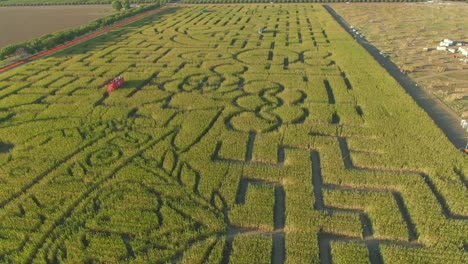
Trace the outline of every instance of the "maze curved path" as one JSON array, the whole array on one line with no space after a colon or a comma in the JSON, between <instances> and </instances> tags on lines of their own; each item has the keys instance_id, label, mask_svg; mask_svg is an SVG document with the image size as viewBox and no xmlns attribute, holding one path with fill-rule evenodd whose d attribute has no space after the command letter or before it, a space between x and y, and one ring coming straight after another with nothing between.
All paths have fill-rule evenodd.
<instances>
[{"instance_id":1,"label":"maze curved path","mask_svg":"<svg viewBox=\"0 0 468 264\"><path fill-rule=\"evenodd\" d=\"M0 262L119 262L242 263L442 263L466 263L468 259L467 159L454 148L432 121L403 90L333 19L321 5L253 5L194 5L174 7L70 48L0 74L0 234ZM123 75L127 84L107 96L103 95L107 81L115 75ZM416 116L420 122L404 126ZM260 37L257 31L261 26L266 28Z\"/></svg>"}]
</instances>

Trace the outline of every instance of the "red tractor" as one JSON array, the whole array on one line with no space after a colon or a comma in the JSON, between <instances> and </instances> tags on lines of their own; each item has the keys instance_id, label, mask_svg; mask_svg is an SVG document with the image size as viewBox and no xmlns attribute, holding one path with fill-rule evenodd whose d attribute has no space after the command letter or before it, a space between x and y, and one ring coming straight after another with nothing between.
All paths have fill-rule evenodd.
<instances>
[{"instance_id":1,"label":"red tractor","mask_svg":"<svg viewBox=\"0 0 468 264\"><path fill-rule=\"evenodd\" d=\"M109 82L108 87L106 91L109 93L115 90L123 85L124 85L125 81L123 77L119 76Z\"/></svg>"}]
</instances>

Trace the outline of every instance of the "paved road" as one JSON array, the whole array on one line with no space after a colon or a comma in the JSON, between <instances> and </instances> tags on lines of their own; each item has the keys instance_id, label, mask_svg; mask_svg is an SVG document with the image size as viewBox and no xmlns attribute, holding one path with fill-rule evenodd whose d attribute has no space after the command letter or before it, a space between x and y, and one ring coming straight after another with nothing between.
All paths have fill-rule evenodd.
<instances>
[{"instance_id":1,"label":"paved road","mask_svg":"<svg viewBox=\"0 0 468 264\"><path fill-rule=\"evenodd\" d=\"M356 40L362 46L387 70L392 77L396 79L401 86L410 94L420 107L424 109L428 115L432 118L438 127L442 130L453 145L458 149L465 148L467 140L468 134L460 125L461 118L442 102L440 100L418 86L412 79L400 72L399 68L390 60L381 55L379 50L374 46L363 38L357 36ZM344 19L340 16L328 5L324 5L325 8L346 31L354 37L354 35L350 27Z\"/></svg>"}]
</instances>

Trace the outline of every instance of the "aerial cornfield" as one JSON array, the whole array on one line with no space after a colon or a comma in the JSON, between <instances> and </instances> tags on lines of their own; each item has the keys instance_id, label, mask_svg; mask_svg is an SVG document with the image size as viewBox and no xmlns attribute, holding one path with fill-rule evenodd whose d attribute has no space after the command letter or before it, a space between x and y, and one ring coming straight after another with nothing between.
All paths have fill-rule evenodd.
<instances>
[{"instance_id":1,"label":"aerial cornfield","mask_svg":"<svg viewBox=\"0 0 468 264\"><path fill-rule=\"evenodd\" d=\"M303 4L250 4L246 5L184 5L167 8L157 14L47 57L0 74L0 261L10 263L111 263L115 262L154 263L468 263L468 158L454 148L434 123L376 61L348 35L321 5ZM126 84L107 95L106 84L116 76L125 77Z\"/></svg>"}]
</instances>

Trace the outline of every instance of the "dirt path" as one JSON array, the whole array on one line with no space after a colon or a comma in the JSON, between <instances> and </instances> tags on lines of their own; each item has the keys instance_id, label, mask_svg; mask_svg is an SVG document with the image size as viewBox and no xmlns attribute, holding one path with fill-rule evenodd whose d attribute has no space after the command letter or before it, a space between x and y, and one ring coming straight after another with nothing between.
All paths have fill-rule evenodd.
<instances>
[{"instance_id":1,"label":"dirt path","mask_svg":"<svg viewBox=\"0 0 468 264\"><path fill-rule=\"evenodd\" d=\"M27 58L7 65L0 68L0 73L7 71L22 65L28 62L44 57L68 47L82 42L100 35L116 28L127 25L138 20L154 14L165 8L173 5L166 5L137 15L124 20L112 25L78 38L69 42L59 45L51 49L38 53Z\"/></svg>"},{"instance_id":2,"label":"dirt path","mask_svg":"<svg viewBox=\"0 0 468 264\"><path fill-rule=\"evenodd\" d=\"M262 186L268 186L274 188L275 192L275 200L273 220L274 227L273 231L267 231L252 229L247 229L228 226L227 241L230 243L226 252L230 252L232 247L232 240L239 235L263 235L272 237L272 264L283 264L286 258L285 235L284 229L286 217L285 212L285 191L282 184L272 182L268 182L261 180L250 179L242 178L239 183L239 190L236 196L236 204L245 204L245 199L249 185ZM224 258L226 261L229 257L226 253Z\"/></svg>"},{"instance_id":3,"label":"dirt path","mask_svg":"<svg viewBox=\"0 0 468 264\"><path fill-rule=\"evenodd\" d=\"M438 73L434 73L418 77L412 78L416 81L431 78L440 76L444 76L455 73L462 72L466 72L466 70L464 69L462 70L455 70L444 72ZM452 79L454 78L452 78L447 76L447 78Z\"/></svg>"},{"instance_id":4,"label":"dirt path","mask_svg":"<svg viewBox=\"0 0 468 264\"><path fill-rule=\"evenodd\" d=\"M447 106L437 98L419 87L417 85L412 79L400 72L398 66L388 59L379 54L380 51L373 45L362 38L356 38L357 42L369 52L388 72L406 91L427 114L433 119L436 124L444 133L452 144L458 149L464 148L466 143L467 133L460 125L460 117ZM340 16L328 5L324 5L324 7L332 16L349 34L353 36L351 29L347 22Z\"/></svg>"}]
</instances>

